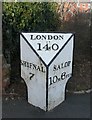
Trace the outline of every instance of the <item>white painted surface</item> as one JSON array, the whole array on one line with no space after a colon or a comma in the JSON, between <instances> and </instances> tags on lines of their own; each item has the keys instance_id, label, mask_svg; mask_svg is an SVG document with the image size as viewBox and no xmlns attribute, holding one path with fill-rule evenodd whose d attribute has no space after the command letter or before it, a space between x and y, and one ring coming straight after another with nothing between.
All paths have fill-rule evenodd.
<instances>
[{"instance_id":1,"label":"white painted surface","mask_svg":"<svg viewBox=\"0 0 92 120\"><path fill-rule=\"evenodd\" d=\"M46 110L46 72L45 73L34 69L32 68L26 67L22 65L21 66L21 76L24 80L26 83L28 90L28 102L36 106L41 108L42 109ZM43 64L32 50L26 42L22 37L22 35L20 39L21 49L21 60L26 61L29 63L35 64L35 65L39 66L43 66L45 71L47 70L46 69ZM30 81L30 74L28 73L33 73L34 75Z\"/></svg>"},{"instance_id":2,"label":"white painted surface","mask_svg":"<svg viewBox=\"0 0 92 120\"><path fill-rule=\"evenodd\" d=\"M39 55L48 66L49 63L58 52L61 48L66 42L70 37L72 34L70 33L65 34L67 33L22 33L28 41ZM63 34L64 38L60 40L53 40L55 39L50 40L46 39L47 40L42 39L44 40L36 40L38 39L34 40L31 40L30 37L31 35L35 36L32 38L34 38L38 35L50 35L54 36L57 35L55 36L60 35L62 36ZM37 50L39 46L38 47L38 43L41 43L41 48L47 44L49 44L49 46L52 46L53 44L53 43L58 45L59 47L59 49L58 50L52 50L52 49L51 47L51 50L47 50L47 52L45 49L39 50ZM54 44L54 48L56 49L56 47Z\"/></svg>"},{"instance_id":3,"label":"white painted surface","mask_svg":"<svg viewBox=\"0 0 92 120\"><path fill-rule=\"evenodd\" d=\"M48 110L50 110L64 101L65 97L65 90L66 84L70 77L71 77L72 72L72 68L73 50L73 36L71 39L64 47L60 53L58 55L52 62L48 68L48 79L46 80L46 76L47 70L46 72L46 67L42 62L40 59L40 56L47 66L53 58L59 51L62 47L67 41L71 36L73 34L69 33L65 34L66 33L23 33L24 36L28 42L28 43L26 42L22 36L20 36L21 54L21 62L22 60L21 69L21 76L24 80L26 83L28 90L28 102L35 106L39 107L44 110L46 111L46 98L48 98ZM63 34L63 39L61 40L57 40L51 39L53 40L44 39L39 40L35 39L35 37L38 35L60 35L62 36ZM46 50L46 48L42 47L41 46L44 46L48 43L50 47L51 46L56 45L58 45L58 49L57 50L57 46L50 48L50 50ZM30 40L30 35L34 35L34 40ZM41 50L38 50L38 43L40 43L41 47ZM46 81L49 81L48 82L48 88L46 88ZM46 89L48 89L48 96L46 96ZM64 74L65 72L65 79L64 76L62 77L61 77L63 72ZM32 46L35 51L35 53L30 46L30 45ZM37 52L38 56L36 54ZM40 67L39 68L39 69L36 68ZM35 65L36 67L33 66ZM30 79L31 76L31 81ZM57 82L56 80L57 77ZM52 49L53 48L55 49ZM51 80L53 81L50 81Z\"/></svg>"},{"instance_id":4,"label":"white painted surface","mask_svg":"<svg viewBox=\"0 0 92 120\"><path fill-rule=\"evenodd\" d=\"M50 79L49 79L48 83L49 81L48 86L48 110L50 110L54 108L56 106L63 102L65 98L65 90L66 84L70 77L71 77L72 71L72 67L73 51L73 36L71 39L64 48L59 54L49 67L49 74L48 78L50 78L50 77L53 78L53 76L57 76L59 79L60 77L63 72L66 72L65 77L68 73L69 75L70 76L62 80L63 79L60 79L61 80L56 82L56 77L54 77L54 81L55 83L52 83L50 86ZM57 66L62 64L63 63L68 62L66 61L71 61L69 66L53 71L54 65L55 65Z\"/></svg>"}]
</instances>

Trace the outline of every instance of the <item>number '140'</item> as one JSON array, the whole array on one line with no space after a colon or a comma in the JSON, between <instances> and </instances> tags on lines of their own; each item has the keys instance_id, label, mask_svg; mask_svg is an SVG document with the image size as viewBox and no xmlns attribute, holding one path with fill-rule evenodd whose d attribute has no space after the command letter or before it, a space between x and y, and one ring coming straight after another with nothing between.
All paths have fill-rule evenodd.
<instances>
[{"instance_id":1,"label":"number '140'","mask_svg":"<svg viewBox=\"0 0 92 120\"><path fill-rule=\"evenodd\" d=\"M51 45L50 46L47 42L47 44L43 46L41 43L37 43L38 47L37 51L38 49L40 51L44 49L46 51L54 50L55 51L59 49L59 45L58 45L55 43L54 43Z\"/></svg>"}]
</instances>

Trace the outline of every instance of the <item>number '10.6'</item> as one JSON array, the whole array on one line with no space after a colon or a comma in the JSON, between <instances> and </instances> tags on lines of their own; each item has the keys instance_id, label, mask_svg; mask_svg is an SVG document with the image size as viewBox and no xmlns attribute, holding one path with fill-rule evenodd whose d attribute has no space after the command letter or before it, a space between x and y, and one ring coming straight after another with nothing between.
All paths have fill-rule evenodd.
<instances>
[{"instance_id":1,"label":"number '10.6'","mask_svg":"<svg viewBox=\"0 0 92 120\"><path fill-rule=\"evenodd\" d=\"M43 46L41 43L37 43L38 47L38 49L36 50L42 51L43 50L47 51L54 50L55 51L59 49L59 45L58 45L55 43L54 43L51 45L50 46L47 42L47 44Z\"/></svg>"}]
</instances>

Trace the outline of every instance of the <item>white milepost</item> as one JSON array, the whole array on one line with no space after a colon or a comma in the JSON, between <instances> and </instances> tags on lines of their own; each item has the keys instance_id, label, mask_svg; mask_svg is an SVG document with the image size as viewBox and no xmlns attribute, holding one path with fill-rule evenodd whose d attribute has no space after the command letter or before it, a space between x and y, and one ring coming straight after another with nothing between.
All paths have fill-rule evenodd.
<instances>
[{"instance_id":1,"label":"white milepost","mask_svg":"<svg viewBox=\"0 0 92 120\"><path fill-rule=\"evenodd\" d=\"M69 79L72 75L72 69L73 53L73 49L74 35L71 33L22 33L20 36L20 50L21 56L20 54L21 62L21 76L24 80L27 86L28 92L28 102L35 106L39 107L44 110L47 111L51 110L52 109L56 106L63 102L65 98L65 90L66 84Z\"/></svg>"}]
</instances>

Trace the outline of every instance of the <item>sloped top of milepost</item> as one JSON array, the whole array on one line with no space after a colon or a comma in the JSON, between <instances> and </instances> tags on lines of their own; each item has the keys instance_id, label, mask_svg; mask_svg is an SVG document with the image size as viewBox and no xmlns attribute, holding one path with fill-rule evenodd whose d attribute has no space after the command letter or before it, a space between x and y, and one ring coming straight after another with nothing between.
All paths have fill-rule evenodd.
<instances>
[{"instance_id":1,"label":"sloped top of milepost","mask_svg":"<svg viewBox=\"0 0 92 120\"><path fill-rule=\"evenodd\" d=\"M27 42L29 43L36 53L37 54L38 54L40 58L44 61L47 66L57 54L61 51L62 47L64 47L65 44L70 40L73 35L72 33L22 33L22 34Z\"/></svg>"}]
</instances>

